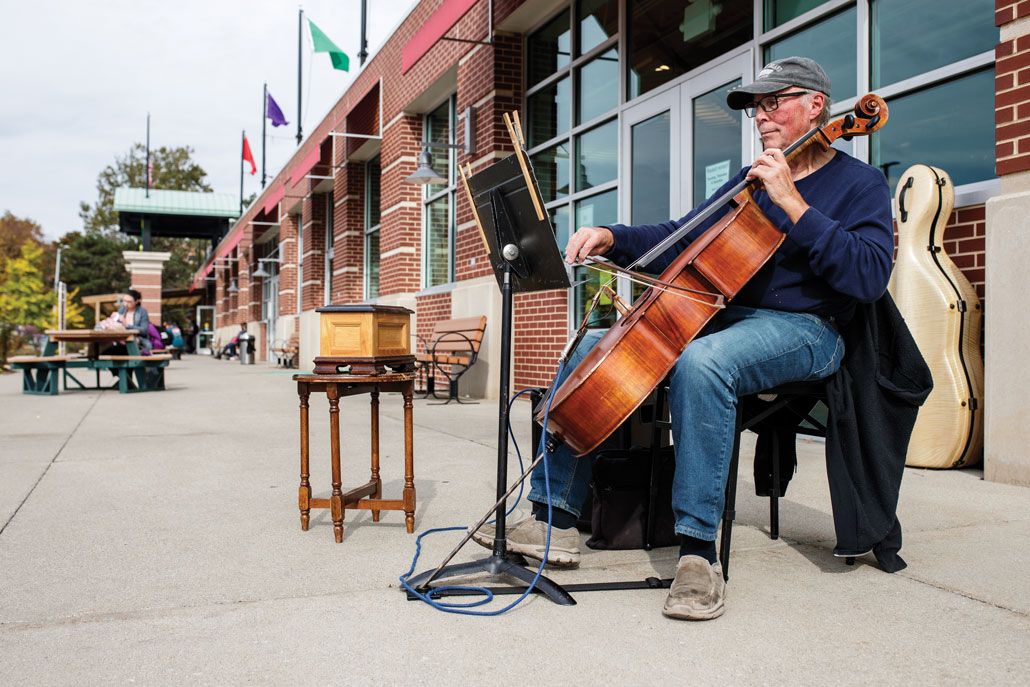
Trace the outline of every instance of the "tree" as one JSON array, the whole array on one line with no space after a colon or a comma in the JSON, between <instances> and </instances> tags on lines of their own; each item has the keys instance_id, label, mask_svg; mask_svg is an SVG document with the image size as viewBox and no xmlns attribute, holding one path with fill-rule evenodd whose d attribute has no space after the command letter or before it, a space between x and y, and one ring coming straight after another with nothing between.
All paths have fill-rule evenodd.
<instances>
[{"instance_id":1,"label":"tree","mask_svg":"<svg viewBox=\"0 0 1030 687\"><path fill-rule=\"evenodd\" d=\"M44 250L34 241L27 240L22 243L18 257L12 259L3 257L4 267L0 293L0 365L6 363L12 336L18 328L44 329L52 322L55 293L46 287L41 270Z\"/></svg>"},{"instance_id":2,"label":"tree","mask_svg":"<svg viewBox=\"0 0 1030 687\"><path fill-rule=\"evenodd\" d=\"M146 147L136 142L125 156L117 157L115 163L104 168L98 176L97 183L98 198L95 204L80 203L80 213L86 231L95 230L118 230L118 217L113 207L115 189L122 187L146 187ZM186 191L212 191L211 187L205 182L206 172L190 158L194 150L187 146L173 148L161 147L150 152L153 169L151 188Z\"/></svg>"},{"instance_id":3,"label":"tree","mask_svg":"<svg viewBox=\"0 0 1030 687\"><path fill-rule=\"evenodd\" d=\"M5 279L4 273L6 261L18 258L21 254L22 246L26 241L30 241L43 248L44 252L41 265L41 269L46 285L52 285L54 269L54 248L47 243L41 227L38 223L28 218L18 218L9 211L5 211L4 215L0 219L0 283Z\"/></svg>"},{"instance_id":4,"label":"tree","mask_svg":"<svg viewBox=\"0 0 1030 687\"><path fill-rule=\"evenodd\" d=\"M146 183L146 147L136 142L124 156L116 156L115 162L102 170L97 179L97 200L92 204L80 202L80 215L84 224L82 232L71 232L60 240L62 251L62 280L87 295L119 292L128 288L129 276L124 265L122 251L137 249L139 239L119 233L118 213L113 210L115 189L122 187L144 187ZM194 150L187 146L171 148L163 147L150 150L153 171L151 187L169 190L196 191L212 191L206 180L206 172L190 158ZM165 288L183 288L188 286L202 259L204 248L202 240L155 237L152 244L154 250L171 252L172 256L166 264L162 280Z\"/></svg>"}]
</instances>

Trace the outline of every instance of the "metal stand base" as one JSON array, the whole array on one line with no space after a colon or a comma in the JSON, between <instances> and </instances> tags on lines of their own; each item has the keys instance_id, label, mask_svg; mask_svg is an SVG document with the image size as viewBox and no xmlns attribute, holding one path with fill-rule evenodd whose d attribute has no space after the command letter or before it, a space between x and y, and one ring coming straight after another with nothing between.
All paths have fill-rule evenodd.
<instances>
[{"instance_id":1,"label":"metal stand base","mask_svg":"<svg viewBox=\"0 0 1030 687\"><path fill-rule=\"evenodd\" d=\"M526 559L519 555L509 554L503 558L492 554L486 558L474 561L446 566L435 575L434 579L484 573L496 576L501 575L509 575L527 584L531 584L537 573L525 567ZM560 605L573 606L577 603L565 589L542 574L537 581L534 590L545 595L552 601ZM434 573L430 571L411 578L410 583L419 593L426 594L433 592L433 587L421 586ZM497 589L490 588L495 593L523 593L527 587L505 587ZM459 590L444 590L439 596L447 596ZM461 591L462 596L476 592L466 589ZM409 592L408 600L418 599Z\"/></svg>"}]
</instances>

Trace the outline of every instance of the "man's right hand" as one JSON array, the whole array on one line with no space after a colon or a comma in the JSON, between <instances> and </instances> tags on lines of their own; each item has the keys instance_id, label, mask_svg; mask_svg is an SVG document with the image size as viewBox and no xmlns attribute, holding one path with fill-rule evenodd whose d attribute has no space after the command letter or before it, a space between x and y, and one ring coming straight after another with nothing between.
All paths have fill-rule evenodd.
<instances>
[{"instance_id":1,"label":"man's right hand","mask_svg":"<svg viewBox=\"0 0 1030 687\"><path fill-rule=\"evenodd\" d=\"M612 232L605 227L581 227L571 236L566 248L566 263L571 264L581 262L588 257L601 255L609 251L614 246L614 238Z\"/></svg>"}]
</instances>

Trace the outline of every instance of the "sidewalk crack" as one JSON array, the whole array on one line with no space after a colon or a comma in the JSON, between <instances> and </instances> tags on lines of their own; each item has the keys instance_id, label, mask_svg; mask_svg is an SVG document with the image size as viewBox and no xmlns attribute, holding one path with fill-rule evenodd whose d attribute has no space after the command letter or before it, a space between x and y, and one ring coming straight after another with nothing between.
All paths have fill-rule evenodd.
<instances>
[{"instance_id":1,"label":"sidewalk crack","mask_svg":"<svg viewBox=\"0 0 1030 687\"><path fill-rule=\"evenodd\" d=\"M957 589L925 580L902 572L895 573L895 574L908 580L931 587L931 588L950 593L994 608L1006 611L1025 618L1030 617L1030 613L1019 609L999 604Z\"/></svg>"},{"instance_id":2,"label":"sidewalk crack","mask_svg":"<svg viewBox=\"0 0 1030 687\"><path fill-rule=\"evenodd\" d=\"M51 459L18 505L0 528L0 535L2 535L40 483L56 460L61 454L78 429L95 406L102 395L103 389L96 396L93 402L79 420Z\"/></svg>"}]
</instances>

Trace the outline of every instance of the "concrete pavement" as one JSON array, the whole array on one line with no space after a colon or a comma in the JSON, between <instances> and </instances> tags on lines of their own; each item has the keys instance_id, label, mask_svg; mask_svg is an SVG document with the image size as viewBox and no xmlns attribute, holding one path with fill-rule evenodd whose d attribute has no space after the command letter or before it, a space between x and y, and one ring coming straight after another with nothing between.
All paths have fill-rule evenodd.
<instances>
[{"instance_id":1,"label":"concrete pavement","mask_svg":"<svg viewBox=\"0 0 1030 687\"><path fill-rule=\"evenodd\" d=\"M54 397L22 396L20 374L0 375L0 684L40 685L437 684L448 682L523 684L528 682L685 684L716 679L731 684L821 683L843 680L897 684L1023 684L1030 660L1030 489L983 482L980 471L906 470L899 513L904 528L906 571L885 575L867 557L851 568L832 556L833 533L821 443L799 442L799 471L781 505L781 541L769 540L767 501L755 496L747 467L742 467L726 615L709 623L680 623L661 617L664 590L579 593L575 607L559 607L537 596L501 617L477 618L446 614L404 599L396 578L409 568L416 538L404 529L403 513L387 512L374 524L367 511L347 511L343 544L335 544L327 511L313 511L311 530L301 532L297 507L297 400L290 374L262 364L250 366L190 356L170 364L166 392L133 395L77 390ZM493 501L497 404L434 406L415 401L416 530L474 523ZM585 549L579 570L547 572L559 584L673 575L676 550L605 552ZM343 400L344 488L367 480L367 396ZM399 495L402 482L402 410L399 395L384 395L382 410L384 496ZM312 484L318 497L329 492L326 400L312 400ZM450 532L426 538L419 571L435 567L461 535ZM520 402L512 413L520 444L528 445L529 405ZM470 543L457 560L477 559L486 551Z\"/></svg>"}]
</instances>

